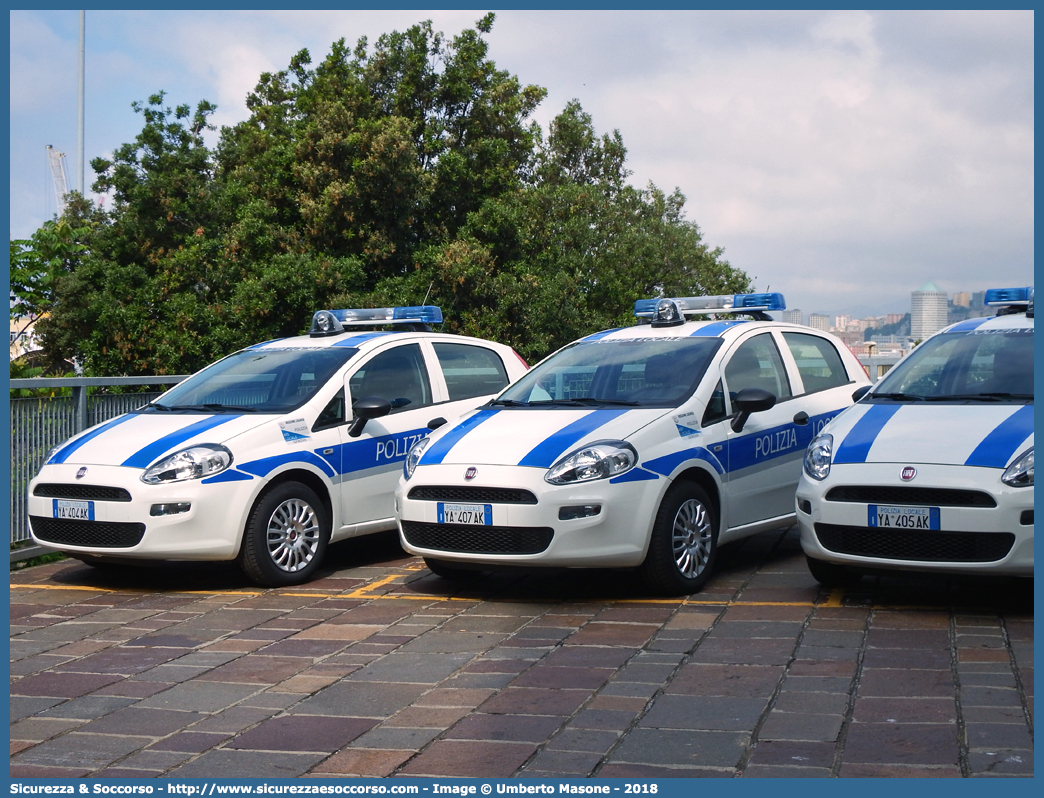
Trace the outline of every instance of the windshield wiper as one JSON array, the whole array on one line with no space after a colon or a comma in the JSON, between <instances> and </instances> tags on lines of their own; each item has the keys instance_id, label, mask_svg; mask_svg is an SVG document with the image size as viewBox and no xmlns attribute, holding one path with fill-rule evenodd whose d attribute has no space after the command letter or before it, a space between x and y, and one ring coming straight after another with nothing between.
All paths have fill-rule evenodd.
<instances>
[{"instance_id":1,"label":"windshield wiper","mask_svg":"<svg viewBox=\"0 0 1044 798\"><path fill-rule=\"evenodd\" d=\"M588 405L609 405L632 406L639 406L639 402L632 400L619 400L601 399L593 397L581 397L571 400L572 401Z\"/></svg>"},{"instance_id":2,"label":"windshield wiper","mask_svg":"<svg viewBox=\"0 0 1044 798\"><path fill-rule=\"evenodd\" d=\"M897 401L925 401L926 397L922 396L895 392L897 393L876 393L872 394L872 398L880 398L891 399Z\"/></svg>"},{"instance_id":3,"label":"windshield wiper","mask_svg":"<svg viewBox=\"0 0 1044 798\"><path fill-rule=\"evenodd\" d=\"M172 409L165 405L161 404L157 402L149 402L142 408L152 408L161 411L169 411Z\"/></svg>"},{"instance_id":4,"label":"windshield wiper","mask_svg":"<svg viewBox=\"0 0 1044 798\"><path fill-rule=\"evenodd\" d=\"M489 402L491 406L521 407L529 406L529 402L520 401L509 399L496 399Z\"/></svg>"},{"instance_id":5,"label":"windshield wiper","mask_svg":"<svg viewBox=\"0 0 1044 798\"><path fill-rule=\"evenodd\" d=\"M256 408L241 406L236 406L213 403L205 403L207 404L189 405L177 405L166 407L170 410L192 410L222 412L257 412Z\"/></svg>"}]
</instances>

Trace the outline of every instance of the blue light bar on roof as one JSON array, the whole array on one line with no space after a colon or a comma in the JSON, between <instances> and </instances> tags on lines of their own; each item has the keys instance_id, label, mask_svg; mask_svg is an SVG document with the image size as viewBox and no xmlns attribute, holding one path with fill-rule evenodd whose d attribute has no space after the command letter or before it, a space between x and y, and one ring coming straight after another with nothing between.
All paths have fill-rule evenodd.
<instances>
[{"instance_id":1,"label":"blue light bar on roof","mask_svg":"<svg viewBox=\"0 0 1044 798\"><path fill-rule=\"evenodd\" d=\"M1032 294L1032 287L1019 287L1017 288L1006 288L988 289L985 294L984 304L987 306L1004 305L1029 305Z\"/></svg>"},{"instance_id":2,"label":"blue light bar on roof","mask_svg":"<svg viewBox=\"0 0 1044 798\"><path fill-rule=\"evenodd\" d=\"M671 298L667 300L675 305L682 314L689 315L722 312L740 312L782 310L786 309L785 300L781 293L773 292L769 293L725 295L701 297ZM658 305L665 300L656 298L635 301L634 313L637 317L655 319Z\"/></svg>"},{"instance_id":3,"label":"blue light bar on roof","mask_svg":"<svg viewBox=\"0 0 1044 798\"><path fill-rule=\"evenodd\" d=\"M431 324L443 322L441 310L438 306L404 306L402 307L367 309L343 309L330 311L342 324L347 325L369 324L424 323Z\"/></svg>"},{"instance_id":4,"label":"blue light bar on roof","mask_svg":"<svg viewBox=\"0 0 1044 798\"><path fill-rule=\"evenodd\" d=\"M434 324L441 323L443 319L441 309L436 306L408 306L391 308L323 310L315 312L309 334L312 338L342 334L345 326L393 324Z\"/></svg>"}]
</instances>

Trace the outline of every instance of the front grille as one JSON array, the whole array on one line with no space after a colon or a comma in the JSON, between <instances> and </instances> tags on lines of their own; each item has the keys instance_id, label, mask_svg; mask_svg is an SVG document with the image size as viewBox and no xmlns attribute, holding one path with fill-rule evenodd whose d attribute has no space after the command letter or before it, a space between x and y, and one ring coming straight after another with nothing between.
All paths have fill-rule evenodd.
<instances>
[{"instance_id":1,"label":"front grille","mask_svg":"<svg viewBox=\"0 0 1044 798\"><path fill-rule=\"evenodd\" d=\"M827 501L856 503L968 507L997 507L996 502L993 496L986 492L970 490L904 486L838 486L831 489L826 496Z\"/></svg>"},{"instance_id":2,"label":"front grille","mask_svg":"<svg viewBox=\"0 0 1044 798\"><path fill-rule=\"evenodd\" d=\"M834 553L894 560L952 562L956 563L991 562L1003 559L1012 548L1016 537L1010 533L917 531L885 530L874 528L817 523L815 527L816 536L825 548Z\"/></svg>"},{"instance_id":3,"label":"front grille","mask_svg":"<svg viewBox=\"0 0 1044 798\"><path fill-rule=\"evenodd\" d=\"M40 497L81 500L88 500L126 502L131 501L131 494L123 488L115 487L80 484L41 483L34 488L33 495Z\"/></svg>"},{"instance_id":4,"label":"front grille","mask_svg":"<svg viewBox=\"0 0 1044 798\"><path fill-rule=\"evenodd\" d=\"M408 543L419 548L451 552L483 554L535 554L546 550L553 539L554 530L550 528L449 525L402 521L403 532Z\"/></svg>"},{"instance_id":5,"label":"front grille","mask_svg":"<svg viewBox=\"0 0 1044 798\"><path fill-rule=\"evenodd\" d=\"M43 542L88 547L111 548L128 548L137 545L142 539L146 529L144 524L58 519L36 516L29 516L33 533Z\"/></svg>"},{"instance_id":6,"label":"front grille","mask_svg":"<svg viewBox=\"0 0 1044 798\"><path fill-rule=\"evenodd\" d=\"M520 489L473 486L416 486L409 491L408 498L415 500L482 503L523 504L537 504L537 500L534 494L528 490Z\"/></svg>"}]
</instances>

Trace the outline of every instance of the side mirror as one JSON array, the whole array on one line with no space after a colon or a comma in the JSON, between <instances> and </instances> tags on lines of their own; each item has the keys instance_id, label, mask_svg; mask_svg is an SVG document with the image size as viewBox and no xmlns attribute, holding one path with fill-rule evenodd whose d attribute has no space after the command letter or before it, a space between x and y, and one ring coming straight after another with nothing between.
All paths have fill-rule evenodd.
<instances>
[{"instance_id":1,"label":"side mirror","mask_svg":"<svg viewBox=\"0 0 1044 798\"><path fill-rule=\"evenodd\" d=\"M852 396L853 402L857 402L867 394L871 390L872 386L861 386L853 392Z\"/></svg>"},{"instance_id":2,"label":"side mirror","mask_svg":"<svg viewBox=\"0 0 1044 798\"><path fill-rule=\"evenodd\" d=\"M427 423L427 428L433 431L439 428L447 423L446 419L442 417L438 417L431 420Z\"/></svg>"},{"instance_id":3,"label":"side mirror","mask_svg":"<svg viewBox=\"0 0 1044 798\"><path fill-rule=\"evenodd\" d=\"M731 427L734 432L740 432L751 414L767 410L774 406L777 399L775 395L763 389L757 388L747 388L740 391L732 402L739 410L731 423Z\"/></svg>"},{"instance_id":4,"label":"side mirror","mask_svg":"<svg viewBox=\"0 0 1044 798\"><path fill-rule=\"evenodd\" d=\"M362 432L365 425L368 420L385 416L392 410L392 403L385 399L374 396L365 396L355 401L352 406L353 413L355 417L348 431L350 437L358 437Z\"/></svg>"}]
</instances>

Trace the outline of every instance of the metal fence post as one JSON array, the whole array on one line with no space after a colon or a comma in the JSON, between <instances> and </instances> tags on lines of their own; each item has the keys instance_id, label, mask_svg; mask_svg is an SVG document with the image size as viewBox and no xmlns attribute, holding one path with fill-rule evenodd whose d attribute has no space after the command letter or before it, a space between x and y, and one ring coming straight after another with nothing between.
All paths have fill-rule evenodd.
<instances>
[{"instance_id":1,"label":"metal fence post","mask_svg":"<svg viewBox=\"0 0 1044 798\"><path fill-rule=\"evenodd\" d=\"M77 385L72 387L72 392L73 402L75 409L75 431L77 434L88 428L87 405L87 385Z\"/></svg>"}]
</instances>

